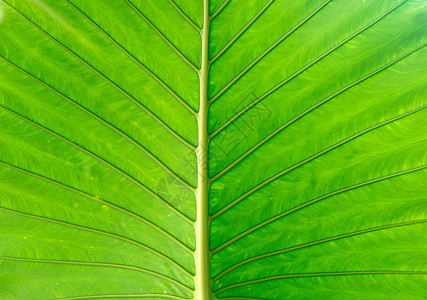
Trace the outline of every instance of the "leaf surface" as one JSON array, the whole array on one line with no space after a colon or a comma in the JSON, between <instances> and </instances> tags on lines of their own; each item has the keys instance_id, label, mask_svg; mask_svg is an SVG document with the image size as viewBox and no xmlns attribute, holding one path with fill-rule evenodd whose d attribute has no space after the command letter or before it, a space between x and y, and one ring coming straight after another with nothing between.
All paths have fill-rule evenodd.
<instances>
[{"instance_id":1,"label":"leaf surface","mask_svg":"<svg viewBox=\"0 0 427 300\"><path fill-rule=\"evenodd\" d=\"M427 174L426 169L427 126L425 22L427 7L424 0L299 0L125 0L121 1L49 0L2 0L0 8L0 299L106 299L111 298L190 299L421 299L427 294L426 243Z\"/></svg>"}]
</instances>

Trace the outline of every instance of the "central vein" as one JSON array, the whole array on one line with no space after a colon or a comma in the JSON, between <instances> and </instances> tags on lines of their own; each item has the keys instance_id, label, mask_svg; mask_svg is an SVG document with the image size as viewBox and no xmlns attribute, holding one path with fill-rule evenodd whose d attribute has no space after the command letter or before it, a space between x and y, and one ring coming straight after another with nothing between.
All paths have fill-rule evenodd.
<instances>
[{"instance_id":1,"label":"central vein","mask_svg":"<svg viewBox=\"0 0 427 300\"><path fill-rule=\"evenodd\" d=\"M209 238L209 228L208 197L209 189L208 168L207 164L208 160L208 149L209 139L207 127L209 103L208 102L208 80L210 63L208 55L210 22L209 9L209 0L203 0L204 5L203 12L203 26L201 32L201 68L199 73L200 99L198 117L198 139L197 156L198 184L196 192L197 217L195 225L196 239L195 266L196 266L195 287L195 299L200 300L209 300L213 298L211 294L210 263Z\"/></svg>"}]
</instances>

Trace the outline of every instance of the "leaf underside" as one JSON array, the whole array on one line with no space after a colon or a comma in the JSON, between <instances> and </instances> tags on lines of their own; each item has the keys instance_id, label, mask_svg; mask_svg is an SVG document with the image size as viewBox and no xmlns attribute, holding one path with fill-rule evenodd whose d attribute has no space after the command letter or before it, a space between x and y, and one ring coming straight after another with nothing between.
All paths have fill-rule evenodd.
<instances>
[{"instance_id":1,"label":"leaf underside","mask_svg":"<svg viewBox=\"0 0 427 300\"><path fill-rule=\"evenodd\" d=\"M212 299L423 299L427 293L426 195L427 97L426 1L420 0L230 0L124 0L120 1L54 0L2 0L0 10L0 299L105 299L109 298L186 299L206 299L195 290L199 272L195 266L197 184L201 166L197 164L200 88L203 15L204 5L209 4L209 71L207 79L209 112L207 120L210 236L209 240Z\"/></svg>"}]
</instances>

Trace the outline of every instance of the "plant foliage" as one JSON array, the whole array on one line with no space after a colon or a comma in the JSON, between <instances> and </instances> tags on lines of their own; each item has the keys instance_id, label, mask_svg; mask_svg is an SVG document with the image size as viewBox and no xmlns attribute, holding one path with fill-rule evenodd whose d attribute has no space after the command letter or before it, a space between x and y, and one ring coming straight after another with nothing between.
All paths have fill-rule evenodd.
<instances>
[{"instance_id":1,"label":"plant foliage","mask_svg":"<svg viewBox=\"0 0 427 300\"><path fill-rule=\"evenodd\" d=\"M427 295L426 188L427 111L426 32L427 3L421 0L73 0L3 0L0 5L0 299L105 299L109 298L190 299L423 299Z\"/></svg>"}]
</instances>

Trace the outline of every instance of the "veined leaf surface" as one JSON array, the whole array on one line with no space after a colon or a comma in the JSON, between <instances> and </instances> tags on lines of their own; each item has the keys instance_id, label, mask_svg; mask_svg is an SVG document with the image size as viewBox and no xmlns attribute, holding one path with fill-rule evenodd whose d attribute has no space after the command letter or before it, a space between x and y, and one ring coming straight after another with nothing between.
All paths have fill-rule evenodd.
<instances>
[{"instance_id":1,"label":"veined leaf surface","mask_svg":"<svg viewBox=\"0 0 427 300\"><path fill-rule=\"evenodd\" d=\"M100 0L2 0L0 4L0 299L106 299L110 298L193 299L423 299L427 294L426 191L426 102L426 2L422 0Z\"/></svg>"}]
</instances>

